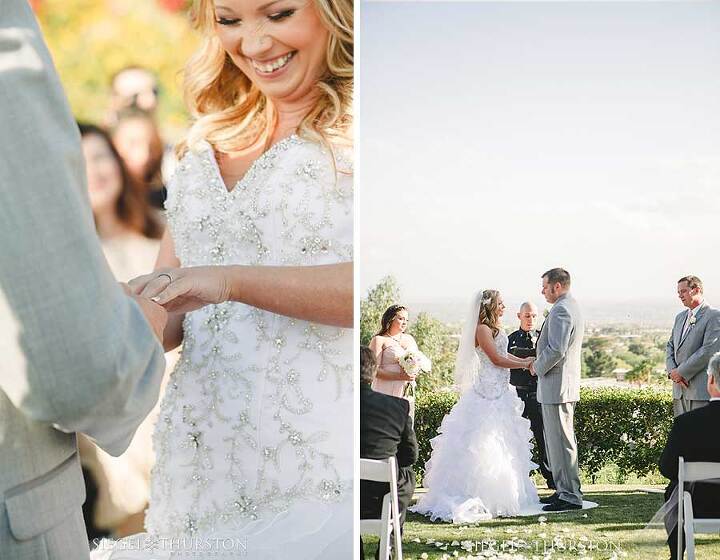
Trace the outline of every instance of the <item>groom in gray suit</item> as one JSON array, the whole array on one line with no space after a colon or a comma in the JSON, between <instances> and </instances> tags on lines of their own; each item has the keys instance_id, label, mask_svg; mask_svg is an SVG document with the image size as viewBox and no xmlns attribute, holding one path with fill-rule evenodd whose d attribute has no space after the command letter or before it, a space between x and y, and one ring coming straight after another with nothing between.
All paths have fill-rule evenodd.
<instances>
[{"instance_id":1,"label":"groom in gray suit","mask_svg":"<svg viewBox=\"0 0 720 560\"><path fill-rule=\"evenodd\" d=\"M577 302L570 294L571 279L569 273L561 268L553 268L542 275L542 292L547 302L554 305L544 323L537 342L537 358L531 365L530 372L538 377L537 401L541 403L547 454L556 486L556 494L540 500L545 504L544 511L559 511L582 508L583 499L580 487L577 446L574 430L574 410L580 396L581 351L584 330L584 322Z\"/></svg>"},{"instance_id":2,"label":"groom in gray suit","mask_svg":"<svg viewBox=\"0 0 720 560\"><path fill-rule=\"evenodd\" d=\"M673 382L673 411L675 416L707 405L710 397L707 391L705 374L710 359L720 348L720 311L709 306L704 299L702 282L698 277L690 275L682 278L678 281L678 296L687 309L676 316L671 335L666 348L666 365L668 376Z\"/></svg>"},{"instance_id":3,"label":"groom in gray suit","mask_svg":"<svg viewBox=\"0 0 720 560\"><path fill-rule=\"evenodd\" d=\"M0 257L0 559L5 560L81 560L90 556L81 507L86 493L77 451L76 432L86 433L108 452L117 456L127 448L135 430L157 401L165 359L159 340L167 318L165 311L148 299L128 297L114 280L101 251L88 203L79 133L27 0L0 0Z\"/></svg>"}]
</instances>

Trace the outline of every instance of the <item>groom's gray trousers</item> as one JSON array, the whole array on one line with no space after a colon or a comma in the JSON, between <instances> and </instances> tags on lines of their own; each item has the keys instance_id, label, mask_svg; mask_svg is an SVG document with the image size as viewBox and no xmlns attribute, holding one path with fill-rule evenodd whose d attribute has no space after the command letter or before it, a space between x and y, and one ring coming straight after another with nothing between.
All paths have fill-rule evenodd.
<instances>
[{"instance_id":1,"label":"groom's gray trousers","mask_svg":"<svg viewBox=\"0 0 720 560\"><path fill-rule=\"evenodd\" d=\"M542 404L542 413L543 419L546 451L556 488L556 492L560 498L574 504L582 505L583 501L580 485L577 445L574 429L574 416L575 402L554 404Z\"/></svg>"}]
</instances>

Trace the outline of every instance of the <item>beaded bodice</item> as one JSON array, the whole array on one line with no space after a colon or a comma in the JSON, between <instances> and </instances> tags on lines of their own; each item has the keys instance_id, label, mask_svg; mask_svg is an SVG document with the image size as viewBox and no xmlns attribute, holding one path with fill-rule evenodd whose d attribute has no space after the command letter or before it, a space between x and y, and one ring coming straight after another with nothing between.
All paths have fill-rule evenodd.
<instances>
[{"instance_id":1,"label":"beaded bodice","mask_svg":"<svg viewBox=\"0 0 720 560\"><path fill-rule=\"evenodd\" d=\"M238 532L270 523L273 517L303 502L336 502L350 493L353 468L352 331L296 320L233 302L208 306L185 316L182 356L169 382L154 435L156 462L152 477L151 501L146 524L149 533L177 536L231 529ZM258 158L231 192L224 186L211 145L203 143L185 155L168 187L167 216L177 255L183 266L236 264L255 265L319 265L349 261L352 257L352 163L343 153L332 154L316 144L291 135Z\"/></svg>"},{"instance_id":2,"label":"beaded bodice","mask_svg":"<svg viewBox=\"0 0 720 560\"><path fill-rule=\"evenodd\" d=\"M473 388L475 392L487 399L496 399L502 396L503 393L509 389L509 384L510 374L509 369L500 367L493 364L489 357L480 347L476 347L476 352L479 362L479 367L473 379ZM507 357L508 338L505 332L500 330L494 340L496 350L499 355L503 357Z\"/></svg>"}]
</instances>

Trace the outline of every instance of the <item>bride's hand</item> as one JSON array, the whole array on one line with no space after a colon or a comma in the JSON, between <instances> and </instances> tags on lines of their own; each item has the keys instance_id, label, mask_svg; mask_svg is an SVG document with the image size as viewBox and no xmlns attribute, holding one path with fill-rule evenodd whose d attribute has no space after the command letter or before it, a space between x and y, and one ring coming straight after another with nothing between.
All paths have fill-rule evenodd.
<instances>
[{"instance_id":1,"label":"bride's hand","mask_svg":"<svg viewBox=\"0 0 720 560\"><path fill-rule=\"evenodd\" d=\"M184 313L196 310L207 305L221 303L228 300L230 296L230 288L223 266L200 266L159 270L147 275L131 280L129 284L134 293L150 298L170 312L177 312Z\"/></svg>"},{"instance_id":2,"label":"bride's hand","mask_svg":"<svg viewBox=\"0 0 720 560\"><path fill-rule=\"evenodd\" d=\"M535 358L530 358L529 365L528 363L527 369L530 371L531 375L535 376L537 375L535 371L534 362L535 364Z\"/></svg>"}]
</instances>

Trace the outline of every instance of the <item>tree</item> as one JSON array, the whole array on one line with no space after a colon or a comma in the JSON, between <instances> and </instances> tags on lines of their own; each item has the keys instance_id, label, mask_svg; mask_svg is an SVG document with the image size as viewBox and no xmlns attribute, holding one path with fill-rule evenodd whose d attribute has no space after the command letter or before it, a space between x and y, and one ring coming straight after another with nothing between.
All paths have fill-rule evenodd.
<instances>
[{"instance_id":1,"label":"tree","mask_svg":"<svg viewBox=\"0 0 720 560\"><path fill-rule=\"evenodd\" d=\"M592 336L584 341L583 347L592 352L599 351L603 351L607 350L610 345L611 341L609 337L603 336Z\"/></svg>"},{"instance_id":2,"label":"tree","mask_svg":"<svg viewBox=\"0 0 720 560\"><path fill-rule=\"evenodd\" d=\"M360 305L360 341L362 345L367 345L380 328L380 323L382 315L389 306L400 302L400 291L396 281L392 276L386 276L373 288L369 290L365 299L361 300Z\"/></svg>"},{"instance_id":3,"label":"tree","mask_svg":"<svg viewBox=\"0 0 720 560\"><path fill-rule=\"evenodd\" d=\"M639 383L649 383L652 377L655 366L654 362L648 359L644 359L629 371L626 375L626 380Z\"/></svg>"},{"instance_id":4,"label":"tree","mask_svg":"<svg viewBox=\"0 0 720 560\"><path fill-rule=\"evenodd\" d=\"M612 373L616 366L617 362L614 357L607 352L601 349L595 350L586 350L585 355L585 360L587 368L587 377L597 377L608 376Z\"/></svg>"},{"instance_id":5,"label":"tree","mask_svg":"<svg viewBox=\"0 0 720 560\"><path fill-rule=\"evenodd\" d=\"M417 378L417 386L419 391L435 390L452 384L455 358L458 342L451 330L447 325L425 312L421 312L407 331L415 338L419 348L432 362L432 371L428 373L421 373Z\"/></svg>"}]
</instances>

